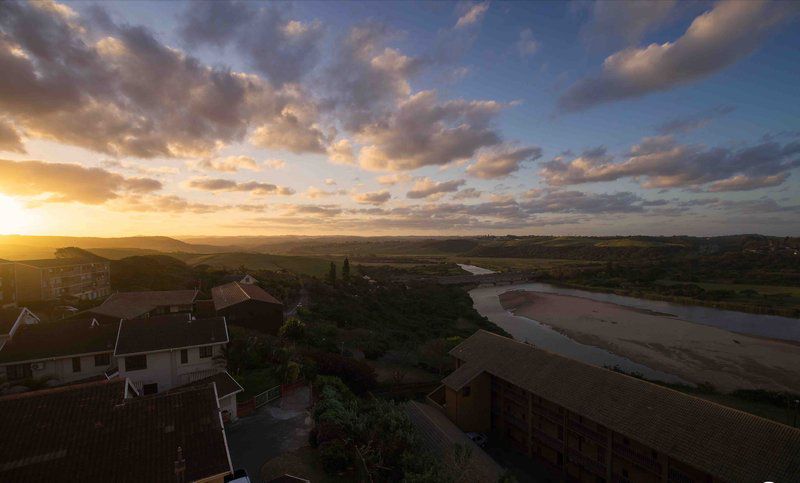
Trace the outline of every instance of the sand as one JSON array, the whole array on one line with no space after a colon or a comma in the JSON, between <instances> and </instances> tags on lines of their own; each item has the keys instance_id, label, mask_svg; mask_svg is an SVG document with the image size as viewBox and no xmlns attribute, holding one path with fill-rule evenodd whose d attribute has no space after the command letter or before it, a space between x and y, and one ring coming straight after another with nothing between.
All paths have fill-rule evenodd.
<instances>
[{"instance_id":1,"label":"sand","mask_svg":"<svg viewBox=\"0 0 800 483\"><path fill-rule=\"evenodd\" d=\"M800 393L800 345L796 344L734 333L722 329L689 322L664 314L579 297L523 291L510 291L500 295L501 305L515 315L530 318L548 326L583 344L600 347L652 368L677 375L686 380L696 383L711 383L715 388L725 391L756 388Z\"/></svg>"}]
</instances>

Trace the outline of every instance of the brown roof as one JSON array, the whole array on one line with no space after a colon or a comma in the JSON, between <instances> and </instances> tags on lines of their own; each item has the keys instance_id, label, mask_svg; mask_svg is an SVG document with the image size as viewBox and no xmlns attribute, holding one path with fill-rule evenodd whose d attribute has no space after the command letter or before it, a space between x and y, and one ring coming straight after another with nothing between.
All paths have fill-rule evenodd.
<instances>
[{"instance_id":1,"label":"brown roof","mask_svg":"<svg viewBox=\"0 0 800 483\"><path fill-rule=\"evenodd\" d=\"M198 294L198 290L176 290L174 291L154 291L122 292L113 294L99 306L89 310L93 313L123 319L135 318L161 307L193 304Z\"/></svg>"},{"instance_id":2,"label":"brown roof","mask_svg":"<svg viewBox=\"0 0 800 483\"><path fill-rule=\"evenodd\" d=\"M5 335L9 333L22 312L24 308L20 307L18 308L14 308L0 309L0 335Z\"/></svg>"},{"instance_id":3,"label":"brown roof","mask_svg":"<svg viewBox=\"0 0 800 483\"><path fill-rule=\"evenodd\" d=\"M249 300L256 300L262 302L283 305L280 301L256 285L242 284L235 282L230 283L218 286L212 288L212 296L216 310L220 310Z\"/></svg>"},{"instance_id":4,"label":"brown roof","mask_svg":"<svg viewBox=\"0 0 800 483\"><path fill-rule=\"evenodd\" d=\"M220 399L230 395L244 391L244 389L227 371L223 371L216 374L178 387L177 390L190 386L205 385L213 383L216 385L217 392Z\"/></svg>"},{"instance_id":5,"label":"brown roof","mask_svg":"<svg viewBox=\"0 0 800 483\"><path fill-rule=\"evenodd\" d=\"M117 326L113 324L92 326L92 317L26 325L21 326L12 338L0 350L0 365L15 362L31 361L103 352L109 352L113 350L117 333Z\"/></svg>"},{"instance_id":6,"label":"brown roof","mask_svg":"<svg viewBox=\"0 0 800 483\"><path fill-rule=\"evenodd\" d=\"M193 320L191 314L176 314L150 317L146 319L128 320L121 321L114 354L118 356L206 345L228 343L227 329L224 316Z\"/></svg>"},{"instance_id":7,"label":"brown roof","mask_svg":"<svg viewBox=\"0 0 800 483\"><path fill-rule=\"evenodd\" d=\"M210 385L152 396L124 399L126 381L117 379L38 391L0 398L0 434L6 435L0 439L0 481L54 481L60 479L87 482L127 481L176 482L174 470L179 445L186 463L186 482L230 472L231 468L215 391Z\"/></svg>"},{"instance_id":8,"label":"brown roof","mask_svg":"<svg viewBox=\"0 0 800 483\"><path fill-rule=\"evenodd\" d=\"M800 473L800 430L612 371L589 365L494 334L480 330L450 351L451 355L466 363L447 382L457 390L470 379L478 368L534 393L539 396L696 468L729 482L762 481L793 481Z\"/></svg>"}]
</instances>

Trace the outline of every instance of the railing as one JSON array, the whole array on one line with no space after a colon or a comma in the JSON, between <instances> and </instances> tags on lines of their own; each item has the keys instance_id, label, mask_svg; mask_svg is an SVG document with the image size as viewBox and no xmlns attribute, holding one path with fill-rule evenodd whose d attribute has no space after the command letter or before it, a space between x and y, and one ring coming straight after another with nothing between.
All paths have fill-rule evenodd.
<instances>
[{"instance_id":1,"label":"railing","mask_svg":"<svg viewBox=\"0 0 800 483\"><path fill-rule=\"evenodd\" d=\"M568 459L573 462L584 468L586 468L601 476L604 476L606 471L606 465L581 453L577 450L573 449L569 449Z\"/></svg>"},{"instance_id":2,"label":"railing","mask_svg":"<svg viewBox=\"0 0 800 483\"><path fill-rule=\"evenodd\" d=\"M617 443L613 445L614 452L620 455L644 468L657 473L661 473L661 464L653 458L642 454L635 450L627 446Z\"/></svg>"},{"instance_id":3,"label":"railing","mask_svg":"<svg viewBox=\"0 0 800 483\"><path fill-rule=\"evenodd\" d=\"M210 377L220 372L218 369L213 368L211 369L202 370L189 373L181 374L178 377L179 385L183 385L186 384Z\"/></svg>"},{"instance_id":4,"label":"railing","mask_svg":"<svg viewBox=\"0 0 800 483\"><path fill-rule=\"evenodd\" d=\"M509 423L513 426L527 433L529 429L528 424L524 421L506 412L503 417L504 417L505 421Z\"/></svg>"},{"instance_id":5,"label":"railing","mask_svg":"<svg viewBox=\"0 0 800 483\"><path fill-rule=\"evenodd\" d=\"M254 397L255 407L257 408L274 400L280 398L281 394L281 386L279 385L262 392Z\"/></svg>"},{"instance_id":6,"label":"railing","mask_svg":"<svg viewBox=\"0 0 800 483\"><path fill-rule=\"evenodd\" d=\"M537 440L558 451L563 451L563 442L538 429L539 428L534 428L533 432L535 437Z\"/></svg>"},{"instance_id":7,"label":"railing","mask_svg":"<svg viewBox=\"0 0 800 483\"><path fill-rule=\"evenodd\" d=\"M569 422L570 429L574 430L582 435L587 437L604 446L606 445L607 441L606 436L584 425L577 421L571 419L567 422Z\"/></svg>"},{"instance_id":8,"label":"railing","mask_svg":"<svg viewBox=\"0 0 800 483\"><path fill-rule=\"evenodd\" d=\"M559 424L563 424L563 419L564 419L563 415L542 406L538 404L533 404L533 410L538 414L547 417L555 422Z\"/></svg>"}]
</instances>

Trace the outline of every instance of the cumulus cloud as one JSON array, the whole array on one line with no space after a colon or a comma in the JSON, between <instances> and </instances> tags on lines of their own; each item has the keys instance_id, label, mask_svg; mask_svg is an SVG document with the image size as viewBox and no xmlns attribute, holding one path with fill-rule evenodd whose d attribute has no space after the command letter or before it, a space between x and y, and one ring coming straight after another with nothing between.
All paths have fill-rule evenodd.
<instances>
[{"instance_id":1,"label":"cumulus cloud","mask_svg":"<svg viewBox=\"0 0 800 483\"><path fill-rule=\"evenodd\" d=\"M629 192L605 193L588 193L577 191L553 191L520 204L528 213L588 213L592 214L603 213L634 213L644 211L648 202L636 194Z\"/></svg>"},{"instance_id":2,"label":"cumulus cloud","mask_svg":"<svg viewBox=\"0 0 800 483\"><path fill-rule=\"evenodd\" d=\"M483 194L483 192L474 188L466 188L459 191L452 196L452 200L460 200L475 199L480 198Z\"/></svg>"},{"instance_id":3,"label":"cumulus cloud","mask_svg":"<svg viewBox=\"0 0 800 483\"><path fill-rule=\"evenodd\" d=\"M187 181L187 186L194 189L213 192L247 192L256 195L292 195L295 191L291 188L283 187L268 183L252 181L240 183L232 180L216 178L194 178Z\"/></svg>"},{"instance_id":4,"label":"cumulus cloud","mask_svg":"<svg viewBox=\"0 0 800 483\"><path fill-rule=\"evenodd\" d=\"M455 25L456 29L466 28L480 22L488 10L489 8L489 2L484 2L469 6L459 17Z\"/></svg>"},{"instance_id":5,"label":"cumulus cloud","mask_svg":"<svg viewBox=\"0 0 800 483\"><path fill-rule=\"evenodd\" d=\"M572 160L559 157L542 165L541 175L549 185L559 186L631 178L639 179L644 188L687 188L699 190L706 188L715 191L740 191L780 185L788 176L788 171L800 165L800 142L791 142L784 145L774 142L766 142L736 150L721 147L709 148L699 145L680 145L670 136L644 138L641 143L632 147L626 158L621 162L615 162L603 147L587 151Z\"/></svg>"},{"instance_id":6,"label":"cumulus cloud","mask_svg":"<svg viewBox=\"0 0 800 483\"><path fill-rule=\"evenodd\" d=\"M77 164L55 163L48 163L33 160L25 161L0 160L0 191L11 196L36 197L41 201L54 202L77 202L87 204L100 204L116 198L125 193L143 194L161 190L162 184L157 180L149 178L127 177L99 168L87 168Z\"/></svg>"},{"instance_id":7,"label":"cumulus cloud","mask_svg":"<svg viewBox=\"0 0 800 483\"><path fill-rule=\"evenodd\" d=\"M732 112L736 109L732 106L719 106L697 113L685 116L677 117L667 121L657 127L657 131L661 134L683 134L704 127L710 123L715 119Z\"/></svg>"},{"instance_id":8,"label":"cumulus cloud","mask_svg":"<svg viewBox=\"0 0 800 483\"><path fill-rule=\"evenodd\" d=\"M357 194L353 195L352 199L358 203L362 204L381 205L385 203L391 199L391 195L388 190L380 190L382 191L369 192Z\"/></svg>"},{"instance_id":9,"label":"cumulus cloud","mask_svg":"<svg viewBox=\"0 0 800 483\"><path fill-rule=\"evenodd\" d=\"M677 85L692 82L711 75L753 52L770 33L798 7L790 2L770 2L763 0L729 0L717 3L712 9L697 17L682 36L675 41L622 50L606 58L599 74L579 81L566 90L559 100L559 108L564 111L580 111L602 103L637 97L653 92L667 90Z\"/></svg>"},{"instance_id":10,"label":"cumulus cloud","mask_svg":"<svg viewBox=\"0 0 800 483\"><path fill-rule=\"evenodd\" d=\"M272 169L279 170L284 169L286 166L286 162L280 159L270 159L264 162L264 164L270 168Z\"/></svg>"},{"instance_id":11,"label":"cumulus cloud","mask_svg":"<svg viewBox=\"0 0 800 483\"><path fill-rule=\"evenodd\" d=\"M502 149L488 150L479 154L475 163L467 167L467 173L472 176L483 179L493 179L506 177L519 170L522 162L538 160L542 155L542 150L538 147L516 148L506 146Z\"/></svg>"},{"instance_id":12,"label":"cumulus cloud","mask_svg":"<svg viewBox=\"0 0 800 483\"><path fill-rule=\"evenodd\" d=\"M590 20L581 28L581 36L586 44L594 48L613 48L637 43L646 32L653 29L667 19L675 4L676 0L616 0L614 1L595 1L590 4Z\"/></svg>"},{"instance_id":13,"label":"cumulus cloud","mask_svg":"<svg viewBox=\"0 0 800 483\"><path fill-rule=\"evenodd\" d=\"M327 178L324 180L324 184L330 186L336 185L337 184L335 180L332 178Z\"/></svg>"},{"instance_id":14,"label":"cumulus cloud","mask_svg":"<svg viewBox=\"0 0 800 483\"><path fill-rule=\"evenodd\" d=\"M382 122L368 126L359 133L359 140L364 144L359 153L358 160L362 168L373 170L409 170L432 165L441 166L455 161L471 158L479 148L495 145L500 142L500 135L491 127L491 120L506 105L493 101L474 101L456 100L438 102L434 91L422 91L401 102L395 112Z\"/></svg>"},{"instance_id":15,"label":"cumulus cloud","mask_svg":"<svg viewBox=\"0 0 800 483\"><path fill-rule=\"evenodd\" d=\"M190 201L184 198L174 195L147 195L143 196L125 196L113 201L110 206L117 211L154 212L177 213L183 213L187 212L200 214L215 212L231 208L230 206L209 204Z\"/></svg>"},{"instance_id":16,"label":"cumulus cloud","mask_svg":"<svg viewBox=\"0 0 800 483\"><path fill-rule=\"evenodd\" d=\"M428 178L422 178L415 182L412 188L407 193L407 198L414 199L429 198L446 193L458 191L460 187L464 185L467 182L463 179L459 180L453 180L442 182L438 182Z\"/></svg>"},{"instance_id":17,"label":"cumulus cloud","mask_svg":"<svg viewBox=\"0 0 800 483\"><path fill-rule=\"evenodd\" d=\"M253 126L261 128L255 141L266 147L278 147L298 151L323 152L323 135L316 123L315 110L308 106L310 97L295 85L276 88L262 78L204 65L197 59L163 44L146 28L128 25L117 25L98 7L93 18L83 19L65 5L37 2L24 3L1 2L0 10L0 109L15 126L23 130L29 138L43 138L108 154L141 157L207 157L224 145L242 140Z\"/></svg>"},{"instance_id":18,"label":"cumulus cloud","mask_svg":"<svg viewBox=\"0 0 800 483\"><path fill-rule=\"evenodd\" d=\"M304 195L309 198L314 199L333 196L339 195L343 195L347 194L347 190L332 190L328 191L317 188L313 186L309 186Z\"/></svg>"},{"instance_id":19,"label":"cumulus cloud","mask_svg":"<svg viewBox=\"0 0 800 483\"><path fill-rule=\"evenodd\" d=\"M539 42L534 39L532 30L529 27L520 32L516 45L519 55L523 57L531 56L537 52L539 48Z\"/></svg>"},{"instance_id":20,"label":"cumulus cloud","mask_svg":"<svg viewBox=\"0 0 800 483\"><path fill-rule=\"evenodd\" d=\"M300 81L317 63L324 30L319 21L306 23L288 18L286 10L282 5L253 4L246 2L217 0L206 2L192 2L180 18L179 32L186 44L192 46L213 45L221 48L230 43L235 44L238 53L242 54L252 68L268 77L272 82L278 85Z\"/></svg>"},{"instance_id":21,"label":"cumulus cloud","mask_svg":"<svg viewBox=\"0 0 800 483\"><path fill-rule=\"evenodd\" d=\"M330 161L335 164L348 165L356 164L356 159L353 150L353 144L347 139L340 139L329 146L327 151Z\"/></svg>"},{"instance_id":22,"label":"cumulus cloud","mask_svg":"<svg viewBox=\"0 0 800 483\"><path fill-rule=\"evenodd\" d=\"M206 169L223 172L236 172L241 169L255 171L259 171L260 169L257 162L251 157L243 155L236 156L229 156L224 158L212 159L204 159L197 162L195 166L202 169Z\"/></svg>"}]
</instances>

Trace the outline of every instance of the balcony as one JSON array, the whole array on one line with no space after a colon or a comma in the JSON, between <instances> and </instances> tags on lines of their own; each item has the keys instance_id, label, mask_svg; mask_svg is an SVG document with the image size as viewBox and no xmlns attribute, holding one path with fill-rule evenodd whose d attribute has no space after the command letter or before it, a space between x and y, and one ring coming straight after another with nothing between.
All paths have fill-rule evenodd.
<instances>
[{"instance_id":1,"label":"balcony","mask_svg":"<svg viewBox=\"0 0 800 483\"><path fill-rule=\"evenodd\" d=\"M560 452L563 451L563 442L552 436L537 428L533 428L533 433L536 440Z\"/></svg>"},{"instance_id":2,"label":"balcony","mask_svg":"<svg viewBox=\"0 0 800 483\"><path fill-rule=\"evenodd\" d=\"M607 439L606 435L602 434L575 420L571 419L568 422L570 429L604 446L607 444Z\"/></svg>"},{"instance_id":3,"label":"balcony","mask_svg":"<svg viewBox=\"0 0 800 483\"><path fill-rule=\"evenodd\" d=\"M524 432L527 433L529 429L528 427L528 423L508 413L505 413L504 416L505 421L511 425Z\"/></svg>"},{"instance_id":4,"label":"balcony","mask_svg":"<svg viewBox=\"0 0 800 483\"><path fill-rule=\"evenodd\" d=\"M506 391L504 394L505 399L513 403L514 403L522 408L527 410L528 406L528 402L526 397L520 395L515 393Z\"/></svg>"},{"instance_id":5,"label":"balcony","mask_svg":"<svg viewBox=\"0 0 800 483\"><path fill-rule=\"evenodd\" d=\"M618 443L614 443L613 448L614 452L645 469L660 474L661 470L661 464L655 459L649 456L642 454L630 447Z\"/></svg>"},{"instance_id":6,"label":"balcony","mask_svg":"<svg viewBox=\"0 0 800 483\"><path fill-rule=\"evenodd\" d=\"M533 404L533 409L537 414L542 415L552 420L558 424L563 424L564 420L564 416L563 415L537 404Z\"/></svg>"},{"instance_id":7,"label":"balcony","mask_svg":"<svg viewBox=\"0 0 800 483\"><path fill-rule=\"evenodd\" d=\"M205 378L210 377L220 372L221 370L214 368L178 375L178 385L182 385L191 383Z\"/></svg>"},{"instance_id":8,"label":"balcony","mask_svg":"<svg viewBox=\"0 0 800 483\"><path fill-rule=\"evenodd\" d=\"M605 476L606 472L606 465L603 463L589 457L574 449L570 449L568 455L568 460L600 476Z\"/></svg>"}]
</instances>

